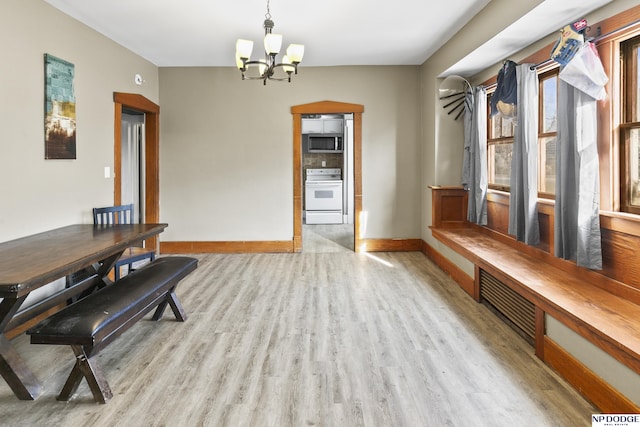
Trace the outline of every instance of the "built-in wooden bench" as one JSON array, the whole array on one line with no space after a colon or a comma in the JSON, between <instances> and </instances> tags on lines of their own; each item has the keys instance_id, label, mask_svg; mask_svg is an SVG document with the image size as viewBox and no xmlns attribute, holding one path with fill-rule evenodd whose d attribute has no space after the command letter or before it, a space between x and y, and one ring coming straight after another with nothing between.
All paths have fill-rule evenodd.
<instances>
[{"instance_id":1,"label":"built-in wooden bench","mask_svg":"<svg viewBox=\"0 0 640 427\"><path fill-rule=\"evenodd\" d=\"M188 257L176 256L159 258L126 276L113 284L107 286L72 304L26 331L31 337L31 344L71 345L76 357L76 362L60 394L56 399L66 401L74 394L83 378L87 380L91 391L96 402L105 403L113 396L108 384L101 371L92 358L144 316L152 310L156 310L152 318L156 321L160 320L168 304L178 321L186 321L186 315L174 291L178 283L191 272L197 268L197 259Z\"/></svg>"},{"instance_id":2,"label":"built-in wooden bench","mask_svg":"<svg viewBox=\"0 0 640 427\"><path fill-rule=\"evenodd\" d=\"M487 273L532 304L535 318L534 346L536 355L556 370L568 372L575 371L574 378L566 378L598 407L605 412L640 412L640 408L635 403L618 393L603 381L586 374L584 367L565 352L545 334L545 314L549 315L592 343L635 372L640 374L640 298L638 290L608 277L599 272L579 267L575 263L559 259L540 249L523 244L508 236L465 221L465 213L442 218L441 206L434 206L434 225L431 229L433 237L472 262L475 267L474 282L460 285L477 301L481 301L481 277ZM453 213L453 207L466 203L466 198L462 197L447 209ZM449 190L443 189L433 202L440 205L443 200L436 200Z\"/></svg>"}]
</instances>

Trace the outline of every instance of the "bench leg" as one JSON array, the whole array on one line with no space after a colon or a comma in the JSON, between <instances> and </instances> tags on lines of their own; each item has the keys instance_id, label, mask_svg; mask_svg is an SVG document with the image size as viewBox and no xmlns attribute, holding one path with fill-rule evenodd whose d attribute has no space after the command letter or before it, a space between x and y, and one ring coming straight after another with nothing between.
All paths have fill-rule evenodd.
<instances>
[{"instance_id":1,"label":"bench leg","mask_svg":"<svg viewBox=\"0 0 640 427\"><path fill-rule=\"evenodd\" d=\"M183 322L187 320L187 316L184 310L175 293L175 288L168 292L166 299L159 304L152 318L155 321L159 321L162 317L168 303L169 304L177 320Z\"/></svg>"},{"instance_id":2,"label":"bench leg","mask_svg":"<svg viewBox=\"0 0 640 427\"><path fill-rule=\"evenodd\" d=\"M57 398L60 401L68 401L71 396L77 391L83 377L86 379L95 401L104 404L113 396L111 390L99 366L90 359L86 354L82 346L73 345L72 348L76 356L76 362L61 392Z\"/></svg>"}]
</instances>

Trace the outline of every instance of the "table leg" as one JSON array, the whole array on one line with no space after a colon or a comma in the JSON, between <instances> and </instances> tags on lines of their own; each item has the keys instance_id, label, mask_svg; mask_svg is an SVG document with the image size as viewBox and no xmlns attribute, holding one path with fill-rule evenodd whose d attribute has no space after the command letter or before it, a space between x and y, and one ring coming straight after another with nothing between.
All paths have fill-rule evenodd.
<instances>
[{"instance_id":1,"label":"table leg","mask_svg":"<svg viewBox=\"0 0 640 427\"><path fill-rule=\"evenodd\" d=\"M0 333L0 373L9 386L17 397L22 400L34 400L42 391L42 387L39 382L20 357L4 334ZM16 313L26 296L18 298L4 298L0 304L0 332L4 331L12 317Z\"/></svg>"},{"instance_id":2,"label":"table leg","mask_svg":"<svg viewBox=\"0 0 640 427\"><path fill-rule=\"evenodd\" d=\"M109 271L114 267L116 262L121 255L124 251L124 250L107 258L99 263L96 269L96 272L100 278L101 277L103 282L103 286L106 285L112 284L113 282L108 276Z\"/></svg>"},{"instance_id":3,"label":"table leg","mask_svg":"<svg viewBox=\"0 0 640 427\"><path fill-rule=\"evenodd\" d=\"M93 293L96 288L102 288L113 283L107 275L117 260L123 252L122 251L84 269L91 272L90 275L96 274L98 278L97 278L95 286L91 286L75 298L75 300L81 299Z\"/></svg>"},{"instance_id":4,"label":"table leg","mask_svg":"<svg viewBox=\"0 0 640 427\"><path fill-rule=\"evenodd\" d=\"M25 364L6 338L0 334L0 373L19 400L33 400L41 394L42 390L42 386Z\"/></svg>"}]
</instances>

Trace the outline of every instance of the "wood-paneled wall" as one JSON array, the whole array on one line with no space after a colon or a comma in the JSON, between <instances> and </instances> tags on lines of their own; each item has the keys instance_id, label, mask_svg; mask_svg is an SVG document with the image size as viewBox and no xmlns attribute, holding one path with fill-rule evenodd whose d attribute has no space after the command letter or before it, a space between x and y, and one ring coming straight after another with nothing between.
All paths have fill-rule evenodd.
<instances>
[{"instance_id":1,"label":"wood-paneled wall","mask_svg":"<svg viewBox=\"0 0 640 427\"><path fill-rule=\"evenodd\" d=\"M640 291L640 219L635 215L613 212L601 211L600 218L602 242L603 268L599 273L620 283L620 289L611 290L618 295L630 295L633 299ZM458 221L462 214L466 218L466 204L463 212L451 215L451 206L459 206L467 200L467 192L460 187L447 187L445 191L441 188L434 187L431 191L440 192L446 192L446 204L434 203L434 227L445 227L451 224L458 226ZM513 236L508 235L508 225L509 193L490 191L488 195L487 206L487 228L503 235L514 242ZM554 239L554 202L550 200L538 202L538 215L540 226L541 241L537 248L553 255ZM575 270L579 272L577 265Z\"/></svg>"}]
</instances>

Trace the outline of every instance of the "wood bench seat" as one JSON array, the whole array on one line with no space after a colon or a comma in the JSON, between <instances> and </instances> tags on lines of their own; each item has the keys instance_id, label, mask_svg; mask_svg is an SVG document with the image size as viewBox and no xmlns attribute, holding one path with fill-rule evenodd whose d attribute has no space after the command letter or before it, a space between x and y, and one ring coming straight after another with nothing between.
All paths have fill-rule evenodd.
<instances>
[{"instance_id":1,"label":"wood bench seat","mask_svg":"<svg viewBox=\"0 0 640 427\"><path fill-rule=\"evenodd\" d=\"M640 304L636 290L596 272L578 267L572 263L552 257L548 254L531 247L518 247L519 242L504 242L507 237L475 226L432 229L433 236L475 264L477 268L483 269L499 279L535 305L541 321L544 313L548 313L640 375ZM536 337L536 353L544 360L544 325L538 325Z\"/></svg>"},{"instance_id":2,"label":"wood bench seat","mask_svg":"<svg viewBox=\"0 0 640 427\"><path fill-rule=\"evenodd\" d=\"M76 356L76 362L57 400L68 400L77 389L83 377L86 378L95 400L100 403L105 403L113 396L109 386L100 369L91 358L153 309L157 310L151 318L156 321L160 320L168 304L178 321L186 321L186 315L175 293L176 286L184 277L197 268L198 259L187 257L174 256L159 258L124 277L120 280L72 304L28 330L32 344L70 345Z\"/></svg>"}]
</instances>

